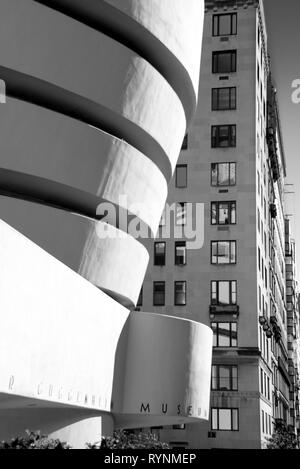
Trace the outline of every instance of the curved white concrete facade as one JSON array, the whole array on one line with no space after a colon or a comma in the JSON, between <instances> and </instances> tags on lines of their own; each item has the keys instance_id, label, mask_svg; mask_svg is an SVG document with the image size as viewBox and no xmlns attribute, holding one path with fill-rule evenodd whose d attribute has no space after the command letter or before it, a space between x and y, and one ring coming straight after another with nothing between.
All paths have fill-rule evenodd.
<instances>
[{"instance_id":1,"label":"curved white concrete facade","mask_svg":"<svg viewBox=\"0 0 300 469\"><path fill-rule=\"evenodd\" d=\"M137 126L136 132L140 128L150 135L161 147L161 151L165 153L173 169L176 162L186 127L184 111L178 96L158 71L142 58L119 43L111 40L101 33L95 33L92 29L84 27L78 22L37 4L31 0L25 0L22 4L17 0L4 0L3 13L1 20L0 47L1 65L39 78L92 100L121 115ZM21 32L24 37L22 43L17 39ZM1 28L5 23L7 28ZM9 16L13 14L13 21ZM10 47L5 46L9 43Z\"/></svg>"},{"instance_id":2,"label":"curved white concrete facade","mask_svg":"<svg viewBox=\"0 0 300 469\"><path fill-rule=\"evenodd\" d=\"M107 2L100 0L2 0L0 20L0 79L5 81L7 95L6 104L0 107L0 217L32 241L27 240L4 223L0 222L0 256L5 267L0 272L1 321L4 325L0 330L0 439L12 435L31 425L39 425L42 431L67 438L77 446L118 426L149 426L207 418L210 380L211 331L200 324L157 315L128 313L137 301L149 258L147 250L123 222L123 216L135 217L134 222L155 234L167 195L167 185L175 167L185 132L196 105L204 8L202 0L191 0L188 10L183 0L152 0L151 5L143 0ZM103 205L118 211L117 218L104 216Z\"/></svg>"},{"instance_id":3,"label":"curved white concrete facade","mask_svg":"<svg viewBox=\"0 0 300 469\"><path fill-rule=\"evenodd\" d=\"M109 426L134 427L197 421L208 417L212 340L212 331L205 326L191 321L147 313L131 313L123 307L3 222L0 222L0 254L3 267L0 273L1 296L0 361L0 439L8 438L29 427L58 435L79 446L101 436L101 425Z\"/></svg>"},{"instance_id":4,"label":"curved white concrete facade","mask_svg":"<svg viewBox=\"0 0 300 469\"><path fill-rule=\"evenodd\" d=\"M161 41L166 47L170 49L173 53L189 72L194 88L196 97L198 93L199 75L200 71L199 62L196 58L199 53L198 45L202 42L204 11L204 2L201 0L188 0L188 18L187 15L187 0L181 0L175 2L172 0L156 0L149 2L142 2L138 0L103 0L119 9L140 23Z\"/></svg>"},{"instance_id":5,"label":"curved white concrete facade","mask_svg":"<svg viewBox=\"0 0 300 469\"><path fill-rule=\"evenodd\" d=\"M118 346L120 350L123 346L122 341L126 342L126 374L124 378L123 392L113 397L116 425L122 428L131 428L147 426L147 422L151 421L153 426L162 424L169 425L179 422L184 423L199 419L208 419L209 409L209 396L210 368L212 348L212 336L211 331L208 327L192 321L149 313L132 313L127 322ZM115 376L120 374L119 364L117 360ZM117 400L122 398L121 405Z\"/></svg>"},{"instance_id":6,"label":"curved white concrete facade","mask_svg":"<svg viewBox=\"0 0 300 469\"><path fill-rule=\"evenodd\" d=\"M140 279L144 278L149 258L148 252L143 245L133 238L111 226L96 221L92 219L80 216L50 207L10 198L0 198L0 211L2 219L13 226L19 231L43 248L50 254L103 290L127 307L132 307L136 304L140 290ZM105 237L105 227L109 230L111 237ZM38 224L32 226L32 220L38 220ZM134 263L131 256L135 256Z\"/></svg>"},{"instance_id":7,"label":"curved white concrete facade","mask_svg":"<svg viewBox=\"0 0 300 469\"><path fill-rule=\"evenodd\" d=\"M128 208L151 228L152 232L156 232L167 195L167 183L161 172L153 162L143 154L124 141L77 121L24 102L8 98L5 107L5 112L0 112L0 126L1 130L0 149L0 161L1 167L54 181L83 191L116 204ZM142 208L136 204L143 200ZM121 194L126 195L126 199L120 198ZM93 208L96 215L97 204Z\"/></svg>"},{"instance_id":8,"label":"curved white concrete facade","mask_svg":"<svg viewBox=\"0 0 300 469\"><path fill-rule=\"evenodd\" d=\"M132 237L109 225L101 222L97 222L92 230L91 229L83 251L78 273L95 285L99 287L128 307L132 307L136 304L140 291L140 279L144 278L148 264L149 259L149 255L145 247ZM99 270L99 264L103 266ZM132 259L133 254L136 257Z\"/></svg>"}]
</instances>

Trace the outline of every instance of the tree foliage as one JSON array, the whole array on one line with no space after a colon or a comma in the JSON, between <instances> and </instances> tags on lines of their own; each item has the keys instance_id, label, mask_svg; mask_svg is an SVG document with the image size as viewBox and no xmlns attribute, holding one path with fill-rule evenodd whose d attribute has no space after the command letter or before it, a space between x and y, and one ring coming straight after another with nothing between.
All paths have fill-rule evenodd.
<instances>
[{"instance_id":1,"label":"tree foliage","mask_svg":"<svg viewBox=\"0 0 300 469\"><path fill-rule=\"evenodd\" d=\"M160 450L167 449L171 449L167 443L160 442L154 434L150 433L142 433L130 432L122 430L119 430L114 432L113 436L109 437L103 437L101 441L92 445L88 445L88 449L109 449L107 450L116 449L156 449Z\"/></svg>"},{"instance_id":2,"label":"tree foliage","mask_svg":"<svg viewBox=\"0 0 300 469\"><path fill-rule=\"evenodd\" d=\"M57 439L48 439L48 436L43 435L39 432L34 432L27 430L25 436L13 438L9 442L3 441L0 444L0 449L28 449L32 450L41 449L70 449L70 446L63 442Z\"/></svg>"},{"instance_id":3,"label":"tree foliage","mask_svg":"<svg viewBox=\"0 0 300 469\"><path fill-rule=\"evenodd\" d=\"M269 440L267 445L267 449L299 449L297 439L295 434L290 432L287 427L283 422L276 422L275 430L272 436Z\"/></svg>"}]
</instances>

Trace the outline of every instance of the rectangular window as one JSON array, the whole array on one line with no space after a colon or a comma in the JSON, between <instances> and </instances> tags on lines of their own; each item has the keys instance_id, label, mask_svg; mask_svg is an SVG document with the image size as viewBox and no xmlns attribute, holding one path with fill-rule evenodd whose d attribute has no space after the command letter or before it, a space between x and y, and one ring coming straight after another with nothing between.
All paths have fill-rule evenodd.
<instances>
[{"instance_id":1,"label":"rectangular window","mask_svg":"<svg viewBox=\"0 0 300 469\"><path fill-rule=\"evenodd\" d=\"M237 33L237 13L231 13L227 14L219 14L213 15L213 36L223 36L236 35Z\"/></svg>"},{"instance_id":2,"label":"rectangular window","mask_svg":"<svg viewBox=\"0 0 300 469\"><path fill-rule=\"evenodd\" d=\"M139 307L143 305L143 286L140 291L139 297L137 303L137 307Z\"/></svg>"},{"instance_id":3,"label":"rectangular window","mask_svg":"<svg viewBox=\"0 0 300 469\"><path fill-rule=\"evenodd\" d=\"M222 125L218 126L212 126L211 133L211 144L212 148L223 148L236 147L236 125Z\"/></svg>"},{"instance_id":4,"label":"rectangular window","mask_svg":"<svg viewBox=\"0 0 300 469\"><path fill-rule=\"evenodd\" d=\"M217 51L212 53L212 73L235 73L236 71L237 59L237 51L235 50L227 50L225 51Z\"/></svg>"},{"instance_id":5,"label":"rectangular window","mask_svg":"<svg viewBox=\"0 0 300 469\"><path fill-rule=\"evenodd\" d=\"M157 266L164 266L166 261L166 243L164 242L158 242L154 243L154 265Z\"/></svg>"},{"instance_id":6,"label":"rectangular window","mask_svg":"<svg viewBox=\"0 0 300 469\"><path fill-rule=\"evenodd\" d=\"M187 258L186 253L186 242L182 241L177 241L179 242L175 242L175 265L186 265Z\"/></svg>"},{"instance_id":7,"label":"rectangular window","mask_svg":"<svg viewBox=\"0 0 300 469\"><path fill-rule=\"evenodd\" d=\"M186 304L186 281L176 281L174 284L174 304L177 306L185 306Z\"/></svg>"},{"instance_id":8,"label":"rectangular window","mask_svg":"<svg viewBox=\"0 0 300 469\"><path fill-rule=\"evenodd\" d=\"M226 264L236 264L236 241L212 241L211 244L211 263L219 265Z\"/></svg>"},{"instance_id":9,"label":"rectangular window","mask_svg":"<svg viewBox=\"0 0 300 469\"><path fill-rule=\"evenodd\" d=\"M211 281L211 305L228 306L232 305L236 305L237 301L237 281Z\"/></svg>"},{"instance_id":10,"label":"rectangular window","mask_svg":"<svg viewBox=\"0 0 300 469\"><path fill-rule=\"evenodd\" d=\"M186 425L184 424L176 424L178 425L173 425L173 429L176 430L184 430L186 429Z\"/></svg>"},{"instance_id":11,"label":"rectangular window","mask_svg":"<svg viewBox=\"0 0 300 469\"><path fill-rule=\"evenodd\" d=\"M224 87L220 88L212 88L212 111L219 111L236 110L237 104L236 87Z\"/></svg>"},{"instance_id":12,"label":"rectangular window","mask_svg":"<svg viewBox=\"0 0 300 469\"><path fill-rule=\"evenodd\" d=\"M236 224L236 202L211 202L211 225L231 225Z\"/></svg>"},{"instance_id":13,"label":"rectangular window","mask_svg":"<svg viewBox=\"0 0 300 469\"><path fill-rule=\"evenodd\" d=\"M236 163L211 163L211 185L217 187L224 186L222 187L229 186L236 186Z\"/></svg>"},{"instance_id":14,"label":"rectangular window","mask_svg":"<svg viewBox=\"0 0 300 469\"><path fill-rule=\"evenodd\" d=\"M177 203L176 204L176 218L175 222L177 226L181 226L186 225L186 220L187 210L186 203L184 202L179 202Z\"/></svg>"},{"instance_id":15,"label":"rectangular window","mask_svg":"<svg viewBox=\"0 0 300 469\"><path fill-rule=\"evenodd\" d=\"M227 431L238 431L238 409L230 409L212 408L211 412L212 430Z\"/></svg>"},{"instance_id":16,"label":"rectangular window","mask_svg":"<svg viewBox=\"0 0 300 469\"><path fill-rule=\"evenodd\" d=\"M186 188L187 186L187 165L177 165L176 167L175 182L176 188Z\"/></svg>"},{"instance_id":17,"label":"rectangular window","mask_svg":"<svg viewBox=\"0 0 300 469\"><path fill-rule=\"evenodd\" d=\"M213 331L213 347L237 347L237 323L231 323L233 322L226 323L222 323L211 323L211 327Z\"/></svg>"},{"instance_id":18,"label":"rectangular window","mask_svg":"<svg viewBox=\"0 0 300 469\"><path fill-rule=\"evenodd\" d=\"M156 306L164 306L165 304L165 282L154 282L153 287L153 305Z\"/></svg>"},{"instance_id":19,"label":"rectangular window","mask_svg":"<svg viewBox=\"0 0 300 469\"><path fill-rule=\"evenodd\" d=\"M238 367L234 365L212 365L212 390L229 391L238 391Z\"/></svg>"}]
</instances>

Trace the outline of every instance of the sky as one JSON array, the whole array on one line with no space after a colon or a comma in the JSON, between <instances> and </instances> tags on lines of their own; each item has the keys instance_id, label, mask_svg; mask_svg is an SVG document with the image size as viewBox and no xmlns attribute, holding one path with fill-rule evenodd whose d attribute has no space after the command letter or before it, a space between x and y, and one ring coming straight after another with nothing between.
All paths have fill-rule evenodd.
<instances>
[{"instance_id":1,"label":"sky","mask_svg":"<svg viewBox=\"0 0 300 469\"><path fill-rule=\"evenodd\" d=\"M300 104L293 104L291 97L293 91L292 86L292 82L296 79L300 79L300 0L264 0L268 37L269 52L271 57L271 65L273 78L275 82L277 90L283 135L284 146L287 163L287 176L286 183L295 185L286 187L286 192L294 192L294 194L287 194L289 212L294 212L293 222L292 224L296 240L297 250L297 256L298 274L300 274L300 183L299 179L300 173Z\"/></svg>"}]
</instances>

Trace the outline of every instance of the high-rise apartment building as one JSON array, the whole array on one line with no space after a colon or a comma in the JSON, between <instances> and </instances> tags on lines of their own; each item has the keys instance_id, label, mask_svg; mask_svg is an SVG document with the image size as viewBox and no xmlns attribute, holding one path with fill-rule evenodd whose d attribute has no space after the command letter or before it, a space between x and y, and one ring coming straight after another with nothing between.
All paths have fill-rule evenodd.
<instances>
[{"instance_id":1,"label":"high-rise apartment building","mask_svg":"<svg viewBox=\"0 0 300 469\"><path fill-rule=\"evenodd\" d=\"M157 238L152 244L152 255L139 303L142 310L189 318L210 325L214 334L210 419L209 423L177 426L157 429L162 439L171 443L174 447L205 448L263 448L272 433L277 418L291 425L290 401L291 377L288 366L289 355L287 335L288 319L286 307L284 190L286 167L276 93L272 80L268 51L263 1L224 0L220 1L206 0L206 4L198 107L195 119L183 143L181 155L170 190L168 204L176 204L174 226L188 225L191 214L198 233L204 232L203 248L193 249L186 236L164 236L164 219ZM195 213L197 204L204 204L204 216L201 227ZM195 208L189 213L190 203Z\"/></svg>"},{"instance_id":2,"label":"high-rise apartment building","mask_svg":"<svg viewBox=\"0 0 300 469\"><path fill-rule=\"evenodd\" d=\"M295 241L292 236L291 222L291 218L287 216L285 220L285 245L286 279L286 290L287 320L288 346L288 360L290 380L290 423L292 431L296 433L299 438L300 422L299 389L300 355L299 339L300 335L299 328L299 296L296 265L296 250Z\"/></svg>"}]
</instances>

